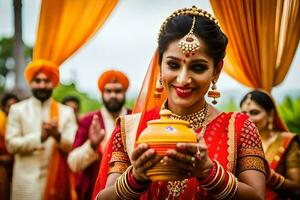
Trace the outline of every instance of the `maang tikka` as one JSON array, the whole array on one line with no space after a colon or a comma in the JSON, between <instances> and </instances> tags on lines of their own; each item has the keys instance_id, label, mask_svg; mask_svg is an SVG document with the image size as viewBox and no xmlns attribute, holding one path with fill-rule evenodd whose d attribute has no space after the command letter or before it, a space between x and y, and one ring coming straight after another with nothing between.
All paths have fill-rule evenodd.
<instances>
[{"instance_id":1,"label":"maang tikka","mask_svg":"<svg viewBox=\"0 0 300 200\"><path fill-rule=\"evenodd\" d=\"M185 53L187 56L188 57L190 53L195 51L199 49L199 47L200 43L198 39L194 33L194 28L196 19L194 15L191 29L190 30L187 35L186 35L179 41L178 46L182 51L184 55Z\"/></svg>"}]
</instances>

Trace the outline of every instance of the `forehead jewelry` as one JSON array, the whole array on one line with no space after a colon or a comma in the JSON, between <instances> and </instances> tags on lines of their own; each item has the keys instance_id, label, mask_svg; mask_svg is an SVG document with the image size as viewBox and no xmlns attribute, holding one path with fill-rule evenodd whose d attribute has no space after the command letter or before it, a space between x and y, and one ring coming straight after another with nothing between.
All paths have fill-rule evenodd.
<instances>
[{"instance_id":1,"label":"forehead jewelry","mask_svg":"<svg viewBox=\"0 0 300 200\"><path fill-rule=\"evenodd\" d=\"M248 94L246 100L245 99L246 110L249 111L250 109L249 110L251 102L252 101L251 98L251 94Z\"/></svg>"},{"instance_id":2,"label":"forehead jewelry","mask_svg":"<svg viewBox=\"0 0 300 200\"><path fill-rule=\"evenodd\" d=\"M188 58L190 53L195 51L199 49L199 47L200 43L198 39L194 33L195 19L196 21L195 16L193 16L193 20L191 29L190 30L187 35L186 35L179 41L178 46L186 56Z\"/></svg>"}]
</instances>

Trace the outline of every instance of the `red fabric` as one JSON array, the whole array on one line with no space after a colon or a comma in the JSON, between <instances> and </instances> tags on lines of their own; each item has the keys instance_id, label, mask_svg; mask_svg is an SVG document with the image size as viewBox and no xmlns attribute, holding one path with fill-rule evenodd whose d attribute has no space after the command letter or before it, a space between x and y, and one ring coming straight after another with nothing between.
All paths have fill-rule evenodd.
<instances>
[{"instance_id":1,"label":"red fabric","mask_svg":"<svg viewBox=\"0 0 300 200\"><path fill-rule=\"evenodd\" d=\"M101 145L99 145L98 150L99 154L101 155L98 161L97 161L88 167L81 173L77 173L76 176L76 190L80 199L84 200L89 199L93 196L93 191L99 170L100 163L104 160L106 160L105 156L103 158L103 154ZM82 145L88 138L88 131L93 118L94 114L98 115L100 122L101 128L105 129L105 126L102 115L100 111L96 111L96 112L91 113L81 119L78 130L76 134L75 140L73 145L73 149L77 147ZM127 109L127 114L131 114L132 111L129 109ZM107 146L111 145L111 141L110 139L107 145ZM107 154L104 153L104 155L107 155ZM101 168L101 172L102 170L102 166Z\"/></svg>"},{"instance_id":2,"label":"red fabric","mask_svg":"<svg viewBox=\"0 0 300 200\"><path fill-rule=\"evenodd\" d=\"M102 153L99 147L100 158L89 166L83 171L75 174L75 183L76 191L80 200L90 199L92 194L94 185L98 174L100 164ZM88 114L80 120L78 129L75 138L73 145L73 149L83 145L88 138L88 131L94 115L96 114L98 116L101 128L105 130L105 127L102 115L100 111L99 111Z\"/></svg>"},{"instance_id":3,"label":"red fabric","mask_svg":"<svg viewBox=\"0 0 300 200\"><path fill-rule=\"evenodd\" d=\"M227 161L228 151L227 153L228 143L227 145L228 138L227 134L228 130L228 124L232 113L222 113L216 118L208 124L204 138L208 146L209 150L209 154L210 158L218 160L225 170L227 169ZM114 136L112 136L110 142L105 151L101 166L95 186L93 196L93 200L99 192L104 188L106 184L108 168L109 168L108 163L110 161L112 153L112 144ZM139 199L145 200L149 199L154 200L165 199L168 193L166 185L167 185L167 182L159 181L161 182L153 182L146 192ZM196 179L193 178L188 180L188 186L180 197L180 199L208 199L207 192L197 187L199 185ZM156 108L145 112L142 116L137 133L138 136L146 126L146 122L150 120L159 118L159 108ZM245 120L248 118L246 115L239 114L237 117L236 123L235 125L237 129L236 132L240 133ZM117 126L112 134L114 135L120 132L120 121L118 121ZM240 135L238 134L236 139L239 140L240 139ZM201 130L200 128L197 132L199 133Z\"/></svg>"}]
</instances>

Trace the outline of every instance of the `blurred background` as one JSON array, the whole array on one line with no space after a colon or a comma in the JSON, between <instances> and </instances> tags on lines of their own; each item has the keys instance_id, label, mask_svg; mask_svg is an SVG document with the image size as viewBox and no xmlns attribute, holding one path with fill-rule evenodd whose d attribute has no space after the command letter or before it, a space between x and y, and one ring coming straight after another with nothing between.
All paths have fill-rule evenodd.
<instances>
[{"instance_id":1,"label":"blurred background","mask_svg":"<svg viewBox=\"0 0 300 200\"><path fill-rule=\"evenodd\" d=\"M74 95L79 97L82 103L81 113L83 113L97 109L101 106L100 95L97 86L97 80L100 74L106 70L113 68L118 69L126 73L130 80L130 86L127 95L127 105L132 107L137 96L146 72L149 63L156 47L157 35L161 24L170 13L179 8L195 5L212 13L212 9L209 0L121 0L96 35L61 66L61 84L55 91L53 95L57 100L61 100L65 95ZM26 96L26 84L23 77L23 72L26 65L31 59L32 51L36 37L41 1L39 0L0 0L0 88L1 94L6 91L14 91L21 95ZM299 82L300 66L300 50L298 48L289 71L284 81L273 89L272 93L280 109L281 114L287 123L290 129L295 132L300 132L300 86ZM218 87L221 92L222 97L219 101L218 107L223 110L228 111L235 111L239 109L239 102L243 95L251 89L242 85L223 72L218 83Z\"/></svg>"}]
</instances>

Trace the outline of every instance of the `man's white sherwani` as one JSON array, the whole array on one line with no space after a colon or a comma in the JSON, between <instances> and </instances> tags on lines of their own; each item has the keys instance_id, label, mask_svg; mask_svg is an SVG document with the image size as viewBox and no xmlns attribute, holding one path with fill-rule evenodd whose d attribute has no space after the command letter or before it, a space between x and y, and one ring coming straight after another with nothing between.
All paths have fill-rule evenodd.
<instances>
[{"instance_id":1,"label":"man's white sherwani","mask_svg":"<svg viewBox=\"0 0 300 200\"><path fill-rule=\"evenodd\" d=\"M9 152L15 155L13 171L12 192L11 196L13 200L24 200L28 199L33 200L38 200L43 199L48 172L49 162L51 159L51 154L53 145L56 141L53 137L49 137L45 142L41 143L41 132L42 122L50 122L50 112L51 98L42 104L38 99L32 97L12 106L8 117L6 133L6 145ZM75 116L72 108L59 104L59 131L61 134L61 138L58 147L67 152L70 150L73 143L77 127Z\"/></svg>"}]
</instances>

